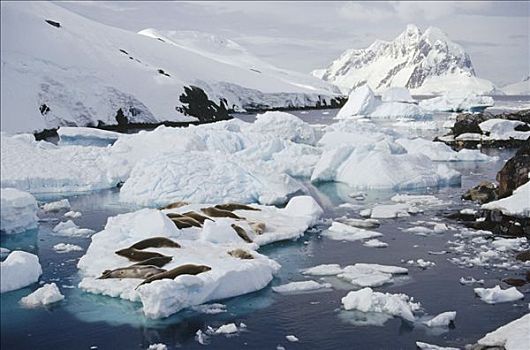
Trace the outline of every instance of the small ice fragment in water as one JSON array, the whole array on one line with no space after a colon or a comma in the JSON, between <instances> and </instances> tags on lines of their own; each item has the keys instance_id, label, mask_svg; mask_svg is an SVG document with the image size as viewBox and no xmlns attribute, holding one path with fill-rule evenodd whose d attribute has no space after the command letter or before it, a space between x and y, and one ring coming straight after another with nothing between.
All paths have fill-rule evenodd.
<instances>
[{"instance_id":1,"label":"small ice fragment in water","mask_svg":"<svg viewBox=\"0 0 530 350\"><path fill-rule=\"evenodd\" d=\"M445 327L449 326L450 323L455 321L456 316L456 312L454 311L450 311L452 312L444 312L434 317L428 321L427 321L423 323L429 327Z\"/></svg>"},{"instance_id":2,"label":"small ice fragment in water","mask_svg":"<svg viewBox=\"0 0 530 350\"><path fill-rule=\"evenodd\" d=\"M69 211L65 213L64 216L70 218L78 218L78 217L82 216L81 212L75 211Z\"/></svg>"},{"instance_id":3,"label":"small ice fragment in water","mask_svg":"<svg viewBox=\"0 0 530 350\"><path fill-rule=\"evenodd\" d=\"M235 323L230 323L221 326L215 330L215 334L232 334L237 332L238 330L237 325L236 327Z\"/></svg>"},{"instance_id":4,"label":"small ice fragment in water","mask_svg":"<svg viewBox=\"0 0 530 350\"><path fill-rule=\"evenodd\" d=\"M42 210L46 212L50 212L59 211L65 209L70 209L71 207L69 202L67 198L62 200L56 201L48 203L46 203L42 206Z\"/></svg>"},{"instance_id":5,"label":"small ice fragment in water","mask_svg":"<svg viewBox=\"0 0 530 350\"><path fill-rule=\"evenodd\" d=\"M83 250L80 246L72 244L63 243L59 243L55 245L54 244L53 249L59 253L66 253L74 251L81 251Z\"/></svg>"},{"instance_id":6,"label":"small ice fragment in water","mask_svg":"<svg viewBox=\"0 0 530 350\"><path fill-rule=\"evenodd\" d=\"M479 284L484 284L484 280L483 279L479 280L474 279L476 278L470 277L466 277L468 278L462 277L461 276L460 281L459 279L460 284L464 285Z\"/></svg>"},{"instance_id":7,"label":"small ice fragment in water","mask_svg":"<svg viewBox=\"0 0 530 350\"><path fill-rule=\"evenodd\" d=\"M153 344L149 345L148 349L146 350L167 350L167 346L165 344L161 343L156 343L158 344Z\"/></svg>"},{"instance_id":8,"label":"small ice fragment in water","mask_svg":"<svg viewBox=\"0 0 530 350\"><path fill-rule=\"evenodd\" d=\"M43 306L60 301L64 299L64 294L63 296L54 282L50 284L46 284L32 293L22 298L21 298L20 302L23 306L32 308L33 307Z\"/></svg>"},{"instance_id":9,"label":"small ice fragment in water","mask_svg":"<svg viewBox=\"0 0 530 350\"><path fill-rule=\"evenodd\" d=\"M327 283L321 284L315 281L310 280L310 281L291 282L283 285L272 287L273 291L279 293L288 293L301 292L318 290L323 289L327 289L331 288L331 284Z\"/></svg>"},{"instance_id":10,"label":"small ice fragment in water","mask_svg":"<svg viewBox=\"0 0 530 350\"><path fill-rule=\"evenodd\" d=\"M296 336L292 335L287 335L286 338L288 341L293 342L298 342L299 340Z\"/></svg>"}]
</instances>

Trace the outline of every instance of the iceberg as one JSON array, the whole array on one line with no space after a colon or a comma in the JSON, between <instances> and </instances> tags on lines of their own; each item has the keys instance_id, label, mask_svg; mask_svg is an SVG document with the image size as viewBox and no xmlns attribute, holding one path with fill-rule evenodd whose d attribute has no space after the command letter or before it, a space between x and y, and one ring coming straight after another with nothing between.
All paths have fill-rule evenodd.
<instances>
[{"instance_id":1,"label":"iceberg","mask_svg":"<svg viewBox=\"0 0 530 350\"><path fill-rule=\"evenodd\" d=\"M456 91L440 96L420 101L419 106L424 109L429 111L438 112L481 112L488 107L494 106L494 101L492 97L488 96L481 96L468 92L456 90Z\"/></svg>"},{"instance_id":2,"label":"iceberg","mask_svg":"<svg viewBox=\"0 0 530 350\"><path fill-rule=\"evenodd\" d=\"M368 85L364 85L351 91L347 101L343 107L339 111L335 117L335 119L347 119L358 116L366 115L372 110L376 103L375 96L373 92Z\"/></svg>"},{"instance_id":3,"label":"iceberg","mask_svg":"<svg viewBox=\"0 0 530 350\"><path fill-rule=\"evenodd\" d=\"M42 269L37 256L33 254L22 251L11 251L4 261L0 262L0 293L7 292L25 287L38 281L39 278L42 273Z\"/></svg>"},{"instance_id":4,"label":"iceberg","mask_svg":"<svg viewBox=\"0 0 530 350\"><path fill-rule=\"evenodd\" d=\"M520 292L514 287L509 288L505 290L501 289L499 285L494 286L496 287L490 288L475 288L474 290L475 294L481 298L485 302L489 304L493 304L518 300L524 298L524 295Z\"/></svg>"},{"instance_id":5,"label":"iceberg","mask_svg":"<svg viewBox=\"0 0 530 350\"><path fill-rule=\"evenodd\" d=\"M50 283L44 285L30 294L22 298L21 298L20 302L23 306L31 308L48 305L60 301L64 299L64 295L62 295L59 289L55 283Z\"/></svg>"},{"instance_id":6,"label":"iceberg","mask_svg":"<svg viewBox=\"0 0 530 350\"><path fill-rule=\"evenodd\" d=\"M482 338L477 341L479 345L487 347L501 347L507 350L524 350L528 348L528 344L530 344L530 312L520 318L509 323L487 334Z\"/></svg>"},{"instance_id":7,"label":"iceberg","mask_svg":"<svg viewBox=\"0 0 530 350\"><path fill-rule=\"evenodd\" d=\"M408 89L403 87L390 87L382 93L381 100L384 102L393 102L410 103L414 104L418 102L413 99Z\"/></svg>"},{"instance_id":8,"label":"iceberg","mask_svg":"<svg viewBox=\"0 0 530 350\"><path fill-rule=\"evenodd\" d=\"M0 195L1 206L0 217L0 231L4 232L8 234L17 233L36 228L38 224L37 210L38 210L36 199L29 193L12 188L0 188Z\"/></svg>"}]
</instances>

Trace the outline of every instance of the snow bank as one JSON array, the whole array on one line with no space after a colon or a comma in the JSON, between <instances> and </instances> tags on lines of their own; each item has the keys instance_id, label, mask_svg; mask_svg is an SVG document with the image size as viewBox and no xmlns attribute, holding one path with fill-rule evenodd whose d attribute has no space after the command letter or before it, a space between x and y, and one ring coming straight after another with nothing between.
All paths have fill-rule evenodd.
<instances>
[{"instance_id":1,"label":"snow bank","mask_svg":"<svg viewBox=\"0 0 530 350\"><path fill-rule=\"evenodd\" d=\"M0 262L0 272L1 276L0 281L0 293L7 292L25 287L33 283L37 282L42 273L42 269L37 256L23 251L12 251L4 261Z\"/></svg>"},{"instance_id":2,"label":"snow bank","mask_svg":"<svg viewBox=\"0 0 530 350\"><path fill-rule=\"evenodd\" d=\"M509 288L505 290L501 289L499 285L494 286L496 287L490 288L475 288L474 290L475 294L481 298L485 302L489 304L493 304L518 300L524 298L524 295L520 292L514 287Z\"/></svg>"},{"instance_id":3,"label":"snow bank","mask_svg":"<svg viewBox=\"0 0 530 350\"><path fill-rule=\"evenodd\" d=\"M481 209L494 210L500 210L503 214L508 216L525 217L530 217L530 182L527 182L516 189L511 196L495 201L487 203L482 205Z\"/></svg>"},{"instance_id":4,"label":"snow bank","mask_svg":"<svg viewBox=\"0 0 530 350\"><path fill-rule=\"evenodd\" d=\"M29 193L12 188L1 188L0 191L1 208L0 215L0 231L10 234L11 233L17 233L36 228L38 223L38 218L36 214L38 209L36 199Z\"/></svg>"},{"instance_id":5,"label":"snow bank","mask_svg":"<svg viewBox=\"0 0 530 350\"><path fill-rule=\"evenodd\" d=\"M480 110L494 105L494 101L492 97L488 96L479 96L471 93L460 91L456 91L445 95L423 100L419 102L420 107L426 110L440 112L459 112Z\"/></svg>"},{"instance_id":6,"label":"snow bank","mask_svg":"<svg viewBox=\"0 0 530 350\"><path fill-rule=\"evenodd\" d=\"M50 304L55 303L64 299L64 295L62 295L59 289L55 283L46 284L41 287L32 293L22 298L21 298L20 302L23 306L32 308L34 307L45 306Z\"/></svg>"},{"instance_id":7,"label":"snow bank","mask_svg":"<svg viewBox=\"0 0 530 350\"><path fill-rule=\"evenodd\" d=\"M516 320L498 328L498 329L487 334L482 338L478 340L478 344L488 347L502 347L507 350L524 350L528 348L528 344L530 344L530 313L529 313Z\"/></svg>"},{"instance_id":8,"label":"snow bank","mask_svg":"<svg viewBox=\"0 0 530 350\"><path fill-rule=\"evenodd\" d=\"M352 90L345 105L341 108L335 117L335 119L346 119L357 116L362 115L368 114L376 103L375 97L373 92L368 85L364 85L360 87Z\"/></svg>"},{"instance_id":9,"label":"snow bank","mask_svg":"<svg viewBox=\"0 0 530 350\"><path fill-rule=\"evenodd\" d=\"M488 136L482 136L482 139L491 140L508 140L512 139L521 140L525 140L530 137L530 131L518 131L514 129L519 126L524 126L528 124L524 123L526 122L492 118L494 119L489 119L479 124L480 129Z\"/></svg>"},{"instance_id":10,"label":"snow bank","mask_svg":"<svg viewBox=\"0 0 530 350\"><path fill-rule=\"evenodd\" d=\"M408 89L403 87L391 87L386 90L382 93L381 100L384 102L393 102L412 103L416 103L416 102L412 97Z\"/></svg>"},{"instance_id":11,"label":"snow bank","mask_svg":"<svg viewBox=\"0 0 530 350\"><path fill-rule=\"evenodd\" d=\"M323 289L327 289L331 288L331 284L327 283L320 283L311 280L309 281L292 282L282 285L272 287L273 291L280 293L292 293L312 291Z\"/></svg>"},{"instance_id":12,"label":"snow bank","mask_svg":"<svg viewBox=\"0 0 530 350\"><path fill-rule=\"evenodd\" d=\"M270 282L280 266L272 260L254 251L252 253L254 258L244 260L230 256L228 252L236 248L253 251L261 245L279 240L297 238L317 219L313 216L321 212L315 210L308 197L296 200L284 209L255 205L260 211L236 210L236 214L247 219L238 223L254 241L253 245L240 240L232 231L232 236L225 235L227 224L236 223L234 219L213 218L215 222L208 222L203 229L193 227L179 230L162 211L151 209L145 209L109 218L104 230L93 235L91 244L79 262L78 267L83 278L78 287L88 292L116 297L142 303L144 314L150 318L161 318L166 317L185 308L252 292L263 288ZM151 248L147 249L173 258L164 268L168 270L184 264L197 264L210 266L211 270L194 276L188 275L179 276L173 280L165 279L146 284L135 290L141 280L137 279L97 279L104 270L127 266L131 264L126 258L113 254L117 250L122 249L153 235L167 237L179 243L182 248ZM250 221L264 222L266 227L262 235L255 234L249 226ZM195 204L172 210L170 212L199 211L205 204ZM208 232L220 232L219 238L213 243ZM297 208L298 213L294 214L291 208Z\"/></svg>"},{"instance_id":13,"label":"snow bank","mask_svg":"<svg viewBox=\"0 0 530 350\"><path fill-rule=\"evenodd\" d=\"M412 298L404 294L395 294L375 292L370 288L368 287L357 291L351 291L346 296L341 299L343 305L346 310L357 310L363 312L370 312L383 313L399 317L412 322L415 320L414 312L419 310L421 306L419 303L414 303Z\"/></svg>"}]
</instances>

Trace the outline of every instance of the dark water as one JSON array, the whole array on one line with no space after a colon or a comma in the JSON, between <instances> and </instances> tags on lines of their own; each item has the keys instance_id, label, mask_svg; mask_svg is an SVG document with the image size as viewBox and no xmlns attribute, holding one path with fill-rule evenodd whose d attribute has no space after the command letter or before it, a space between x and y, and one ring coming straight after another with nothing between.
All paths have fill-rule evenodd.
<instances>
[{"instance_id":1,"label":"dark water","mask_svg":"<svg viewBox=\"0 0 530 350\"><path fill-rule=\"evenodd\" d=\"M259 251L278 261L283 266L271 285L303 280L300 269L324 263L353 264L359 262L405 266L401 260L421 258L435 262L437 266L424 270L409 266L409 277L376 289L383 292L406 293L419 301L430 316L445 311L457 311L455 326L442 333L394 317L381 326L357 326L354 321L371 316L341 311L341 298L348 293L348 284L334 284L333 291L292 295L274 294L269 286L258 292L219 302L227 305L227 313L207 315L185 310L162 321L145 320L141 312L141 305L113 298L85 293L75 287L79 280L75 263L85 252L58 254L51 247L60 242L78 244L86 250L91 240L52 236L50 232L56 222L42 222L37 230L13 236L1 236L0 246L10 249L22 249L38 254L44 271L41 281L56 282L67 299L51 307L27 310L18 306L19 299L36 289L38 285L3 294L1 298L1 349L89 349L92 345L102 349L145 349L151 344L161 342L167 344L169 349L180 348L198 349L205 347L194 340L197 330L230 322L245 323L248 328L234 336L227 337L222 335L211 337L208 347L214 349L274 349L281 344L287 349L415 349L415 342L419 341L448 346L460 346L474 342L486 333L523 315L528 312L529 288L518 288L526 294L525 299L512 303L489 305L474 296L472 287L459 285L458 280L464 275L486 280L486 287L494 286L501 279L517 272L476 267L463 269L446 260L457 255L428 255L428 251L447 250L447 241L453 239L453 232L424 237L402 232L399 227L413 226L412 221L441 217L445 211L472 206L458 200L464 190L484 179L492 179L513 151L491 150L501 158L497 162L479 163L452 163L448 165L463 173L462 187L418 190L453 202L450 206L405 218L381 220L382 224L377 230L385 235L381 239L389 244L389 248L379 249L365 247L359 242L340 242L321 237L318 232L308 233L297 241L280 242L264 247ZM66 196L74 209L84 214L74 221L81 226L101 231L108 217L134 210L119 203L117 189ZM307 183L312 195L325 207L325 218L334 218L342 216L358 217L356 210L337 207L344 202L359 203L347 196L352 190L341 184L327 184L315 187ZM319 110L293 113L314 123L329 121L335 111ZM388 191L370 191L364 205L387 202L394 192ZM301 342L291 344L284 337L290 334L296 335ZM56 197L38 197L44 202Z\"/></svg>"}]
</instances>

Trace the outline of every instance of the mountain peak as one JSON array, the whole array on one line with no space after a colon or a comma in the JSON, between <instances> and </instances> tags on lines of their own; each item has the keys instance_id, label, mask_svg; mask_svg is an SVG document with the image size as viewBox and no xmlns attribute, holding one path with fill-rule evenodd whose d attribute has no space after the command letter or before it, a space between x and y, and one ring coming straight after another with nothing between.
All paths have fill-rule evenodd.
<instances>
[{"instance_id":1,"label":"mountain peak","mask_svg":"<svg viewBox=\"0 0 530 350\"><path fill-rule=\"evenodd\" d=\"M391 41L376 40L366 49L348 49L323 72L319 70L319 78L335 84L346 93L356 87L366 83L376 92L381 92L391 87L406 87L416 93L438 93L441 87L434 82L439 78L445 82L450 81L451 88L465 86L474 91L489 92L495 89L492 83L476 78L474 69L469 56L461 46L451 41L443 31L435 27L428 27L423 33L415 24L408 24L403 32ZM464 84L454 83L455 79L462 79L468 82Z\"/></svg>"}]
</instances>

